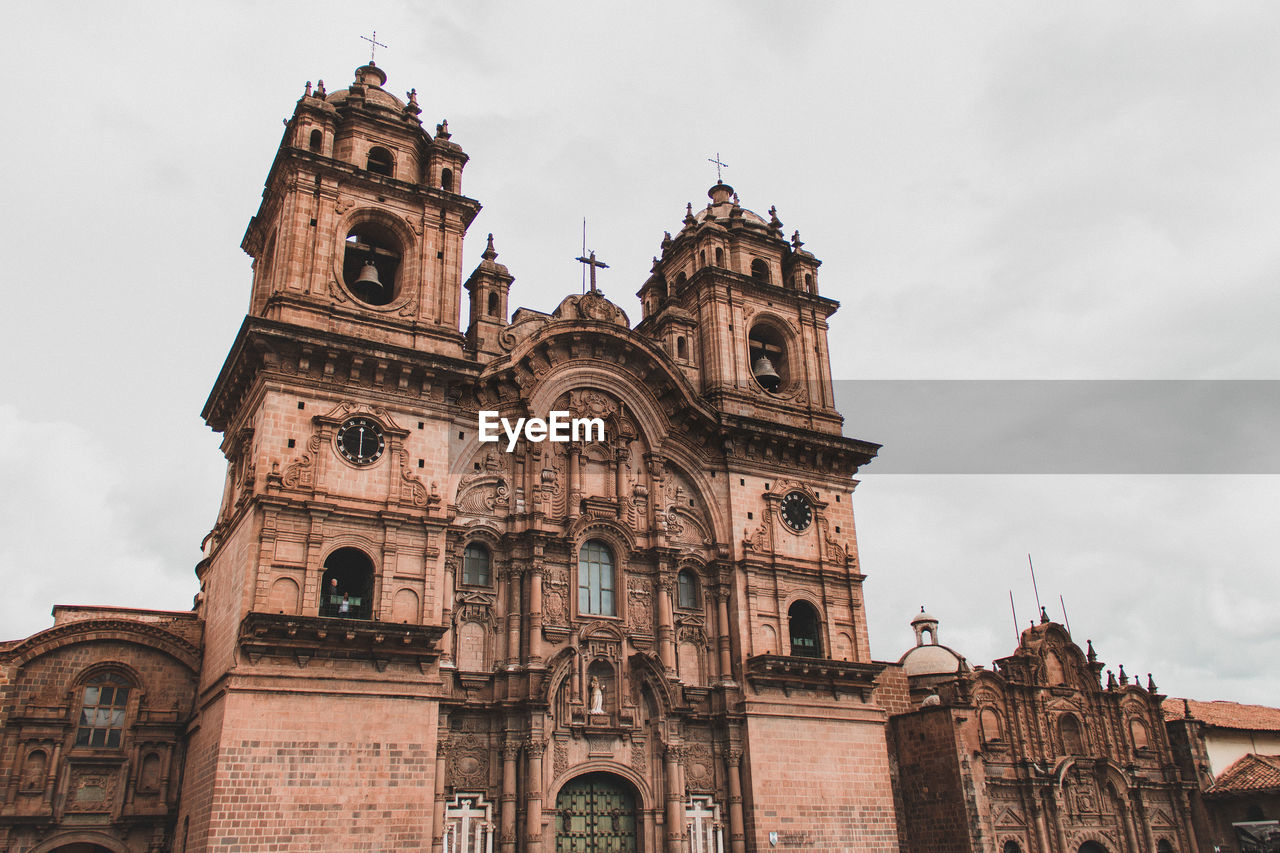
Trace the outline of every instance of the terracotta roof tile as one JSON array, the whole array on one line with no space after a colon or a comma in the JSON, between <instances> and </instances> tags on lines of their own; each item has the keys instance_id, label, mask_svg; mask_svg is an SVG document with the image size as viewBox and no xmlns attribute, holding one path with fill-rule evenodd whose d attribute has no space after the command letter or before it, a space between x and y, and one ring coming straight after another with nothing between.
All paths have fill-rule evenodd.
<instances>
[{"instance_id":1,"label":"terracotta roof tile","mask_svg":"<svg viewBox=\"0 0 1280 853\"><path fill-rule=\"evenodd\" d=\"M1190 716L1212 727L1242 730L1265 731L1280 731L1280 708L1223 701L1203 701L1169 697L1163 701L1162 709L1166 720L1181 720L1187 715L1185 705L1189 706Z\"/></svg>"},{"instance_id":2,"label":"terracotta roof tile","mask_svg":"<svg viewBox=\"0 0 1280 853\"><path fill-rule=\"evenodd\" d=\"M1220 774L1206 793L1235 793L1280 790L1280 756L1270 755L1262 755L1250 753L1245 755L1232 764Z\"/></svg>"}]
</instances>

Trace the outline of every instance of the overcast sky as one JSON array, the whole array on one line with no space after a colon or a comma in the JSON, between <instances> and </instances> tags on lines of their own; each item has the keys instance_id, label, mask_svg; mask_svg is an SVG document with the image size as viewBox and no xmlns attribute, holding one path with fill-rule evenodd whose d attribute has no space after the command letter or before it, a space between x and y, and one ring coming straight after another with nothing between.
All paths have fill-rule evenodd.
<instances>
[{"instance_id":1,"label":"overcast sky","mask_svg":"<svg viewBox=\"0 0 1280 853\"><path fill-rule=\"evenodd\" d=\"M686 202L704 205L718 151L745 207L778 215L823 262L819 286L843 305L832 321L833 366L839 380L1280 380L1280 50L1280 6L1265 3L903 4L805 3L516 3L96 4L44 2L6 9L4 170L5 310L0 313L0 575L0 637L15 638L48 626L53 602L189 608L200 542L216 515L225 463L199 412L248 305L249 259L238 248L288 116L307 79L342 89L368 53L358 35L376 28L392 93L416 87L428 129L443 117L470 157L463 190L484 204L467 244L465 270L476 265L488 231L515 277L511 303L548 311L579 286L582 217L602 260L601 288L631 314L664 230L678 231ZM973 418L955 439L943 417L910 416L849 384L846 433L885 444L883 473L869 465L854 496L875 657L895 660L913 640L907 622L921 604L941 619L940 639L979 664L1013 651L1010 588L1023 626L1034 614L1026 554L1034 555L1042 598L1056 619L1062 594L1076 638L1175 695L1279 704L1276 536L1280 491L1271 426L1230 394L1196 407L1213 418L1095 418L1084 427L1101 446L1176 431L1175 451L1142 474L1069 444L1093 464L1002 466L1000 447L1047 441L1057 418L1019 417L1020 406L982 406L998 442L975 446ZM894 435L903 447L968 459L959 474L897 457Z\"/></svg>"}]
</instances>

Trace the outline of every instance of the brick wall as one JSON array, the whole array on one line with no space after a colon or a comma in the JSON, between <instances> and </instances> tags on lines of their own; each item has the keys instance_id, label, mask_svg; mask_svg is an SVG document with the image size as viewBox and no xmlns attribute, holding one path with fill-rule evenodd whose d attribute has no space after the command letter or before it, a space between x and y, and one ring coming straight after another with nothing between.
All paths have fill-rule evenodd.
<instances>
[{"instance_id":1,"label":"brick wall","mask_svg":"<svg viewBox=\"0 0 1280 853\"><path fill-rule=\"evenodd\" d=\"M903 853L971 853L973 846L970 841L968 811L956 748L955 727L951 709L937 706L890 718L890 729L897 759L898 787L906 832L902 845Z\"/></svg>"},{"instance_id":2,"label":"brick wall","mask_svg":"<svg viewBox=\"0 0 1280 853\"><path fill-rule=\"evenodd\" d=\"M189 851L342 849L348 851L429 850L432 841L437 711L435 701L408 697L236 691L225 695L216 755L210 781L208 739L201 743L206 755L202 762L193 744L189 798L193 807ZM200 818L199 800L208 796L207 823Z\"/></svg>"},{"instance_id":3,"label":"brick wall","mask_svg":"<svg viewBox=\"0 0 1280 853\"><path fill-rule=\"evenodd\" d=\"M808 700L794 693L788 703L749 702L747 720L746 790L748 847L757 850L793 850L867 853L898 850L897 830L884 733L884 714L878 707L851 703L840 707ZM777 845L770 845L770 832L778 832Z\"/></svg>"}]
</instances>

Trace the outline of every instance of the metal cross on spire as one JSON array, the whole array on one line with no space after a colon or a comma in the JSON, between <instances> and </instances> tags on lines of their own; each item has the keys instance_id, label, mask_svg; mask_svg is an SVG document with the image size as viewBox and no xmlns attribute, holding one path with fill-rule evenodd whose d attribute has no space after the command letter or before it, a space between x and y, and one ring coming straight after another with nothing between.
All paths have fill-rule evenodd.
<instances>
[{"instance_id":1,"label":"metal cross on spire","mask_svg":"<svg viewBox=\"0 0 1280 853\"><path fill-rule=\"evenodd\" d=\"M707 158L709 162L715 163L717 170L717 182L718 184L723 182L721 172L722 168L728 167L728 164L721 161L719 152L716 152L715 158Z\"/></svg>"},{"instance_id":2,"label":"metal cross on spire","mask_svg":"<svg viewBox=\"0 0 1280 853\"><path fill-rule=\"evenodd\" d=\"M597 291L596 276L596 270L599 268L608 268L608 264L597 260L594 250L589 253L575 259L590 267L590 291Z\"/></svg>"},{"instance_id":3,"label":"metal cross on spire","mask_svg":"<svg viewBox=\"0 0 1280 853\"><path fill-rule=\"evenodd\" d=\"M376 30L374 30L369 37L361 35L360 39L370 42L371 48L370 65L375 64L374 59L377 46L387 48L388 46L376 40Z\"/></svg>"}]
</instances>

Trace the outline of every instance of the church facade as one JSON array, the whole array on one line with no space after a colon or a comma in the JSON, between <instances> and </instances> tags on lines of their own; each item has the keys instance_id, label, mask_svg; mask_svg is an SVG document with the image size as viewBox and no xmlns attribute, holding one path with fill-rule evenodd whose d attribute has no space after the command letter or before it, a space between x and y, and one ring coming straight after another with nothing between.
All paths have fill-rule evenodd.
<instances>
[{"instance_id":1,"label":"church facade","mask_svg":"<svg viewBox=\"0 0 1280 853\"><path fill-rule=\"evenodd\" d=\"M818 292L818 260L775 217L751 213L722 182L668 234L639 293L643 314L636 323L597 289L567 296L551 314L509 307L513 280L490 240L479 265L464 278L462 242L481 205L463 193L467 156L443 123L426 132L414 91L404 101L386 91L384 71L369 63L345 90L308 86L288 124L242 246L254 261L248 312L202 414L222 437L228 468L222 505L197 568L201 590L193 614L65 612L52 630L4 647L6 792L0 849L596 851L894 850L898 847L882 706L876 704L852 514L852 476L878 446L843 437L830 375L826 324L838 304ZM592 427L566 441L483 441L481 412L513 422L561 413Z\"/></svg>"},{"instance_id":2,"label":"church facade","mask_svg":"<svg viewBox=\"0 0 1280 853\"><path fill-rule=\"evenodd\" d=\"M196 570L201 589L190 613L56 606L52 629L0 644L0 851L7 853L318 850L456 853L763 853L768 850L1077 853L1198 850L1184 812L1193 781L1178 776L1153 685L1100 685L1100 664L1048 620L1024 633L1016 653L986 672L937 643L937 621L922 612L913 622L918 645L896 664L871 660L851 499L855 475L879 446L843 436L832 387L827 325L839 304L819 291L819 261L775 215L750 212L721 181L667 233L640 290L637 322L596 288L593 254L591 290L567 295L551 313L510 307L515 279L489 237L476 269L463 270L463 242L481 205L463 192L468 157L443 123L426 130L415 90L398 99L371 61L345 90L307 84L288 124L241 246L254 259L248 311L203 411L228 461L221 505Z\"/></svg>"}]
</instances>

